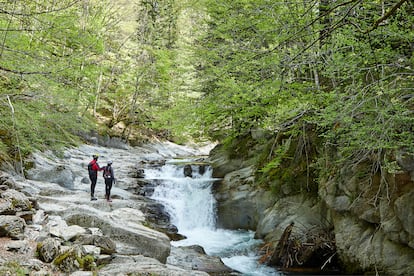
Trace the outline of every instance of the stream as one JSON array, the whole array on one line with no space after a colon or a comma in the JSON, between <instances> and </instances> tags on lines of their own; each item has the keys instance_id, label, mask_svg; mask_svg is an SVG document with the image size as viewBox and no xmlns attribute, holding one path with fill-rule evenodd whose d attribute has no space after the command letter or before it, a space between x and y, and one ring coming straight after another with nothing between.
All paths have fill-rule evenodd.
<instances>
[{"instance_id":1,"label":"stream","mask_svg":"<svg viewBox=\"0 0 414 276\"><path fill-rule=\"evenodd\" d=\"M180 233L188 238L180 241L171 242L173 246L187 246L196 244L202 246L208 255L220 257L227 266L245 275L283 275L270 267L262 265L258 262L258 258L257 251L263 241L254 239L254 231L221 229L216 227L216 203L212 191L212 187L215 181L220 180L212 178L212 170L209 166L191 165L192 169L192 177L186 177L183 172L185 164L194 164L194 160L190 159L170 159L163 167L146 169L145 174L145 178L149 180L156 180L158 184L155 188L152 198L163 204L171 217L171 221L178 229Z\"/></svg>"}]
</instances>

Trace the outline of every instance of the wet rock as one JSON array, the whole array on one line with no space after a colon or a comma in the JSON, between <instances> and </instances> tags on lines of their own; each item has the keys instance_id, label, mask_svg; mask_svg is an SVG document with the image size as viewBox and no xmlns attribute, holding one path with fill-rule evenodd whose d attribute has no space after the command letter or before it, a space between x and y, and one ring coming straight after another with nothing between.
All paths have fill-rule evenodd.
<instances>
[{"instance_id":1,"label":"wet rock","mask_svg":"<svg viewBox=\"0 0 414 276\"><path fill-rule=\"evenodd\" d=\"M170 223L170 215L166 212L165 208L162 204L152 201L144 205L144 211L146 218L151 225L151 227L161 232L166 234L169 238L175 241L180 240L185 238L183 235L179 234L176 226Z\"/></svg>"},{"instance_id":2,"label":"wet rock","mask_svg":"<svg viewBox=\"0 0 414 276\"><path fill-rule=\"evenodd\" d=\"M256 227L262 217L265 210L270 207L274 199L270 192L262 190L254 185L253 168L251 167L247 167L230 173L229 172L221 182L214 185L214 192L217 203L218 224L220 227L234 229L256 229Z\"/></svg>"},{"instance_id":3,"label":"wet rock","mask_svg":"<svg viewBox=\"0 0 414 276\"><path fill-rule=\"evenodd\" d=\"M137 181L137 185L126 187L125 189L130 192L136 195L138 195L148 197L152 196L154 189L156 186L156 182L155 180L153 181L145 179L138 179Z\"/></svg>"},{"instance_id":4,"label":"wet rock","mask_svg":"<svg viewBox=\"0 0 414 276\"><path fill-rule=\"evenodd\" d=\"M0 215L0 237L9 237L13 239L24 239L24 230L26 226L26 224L24 220L23 219L16 216L10 215Z\"/></svg>"},{"instance_id":5,"label":"wet rock","mask_svg":"<svg viewBox=\"0 0 414 276\"><path fill-rule=\"evenodd\" d=\"M172 247L171 254L168 258L167 263L188 270L194 270L207 272L210 275L232 275L235 271L225 265L219 257L207 255L202 247L197 245L192 246L182 247Z\"/></svg>"},{"instance_id":6,"label":"wet rock","mask_svg":"<svg viewBox=\"0 0 414 276\"><path fill-rule=\"evenodd\" d=\"M207 165L199 165L198 167L198 171L200 175L205 175L203 174L207 171L206 170Z\"/></svg>"},{"instance_id":7,"label":"wet rock","mask_svg":"<svg viewBox=\"0 0 414 276\"><path fill-rule=\"evenodd\" d=\"M187 164L186 166L185 164L183 171L184 169L183 173L184 171L184 176L188 177L192 177L192 169L191 165Z\"/></svg>"},{"instance_id":8,"label":"wet rock","mask_svg":"<svg viewBox=\"0 0 414 276\"><path fill-rule=\"evenodd\" d=\"M144 169L137 169L136 172L136 176L134 177L139 178L145 178L145 173Z\"/></svg>"}]
</instances>

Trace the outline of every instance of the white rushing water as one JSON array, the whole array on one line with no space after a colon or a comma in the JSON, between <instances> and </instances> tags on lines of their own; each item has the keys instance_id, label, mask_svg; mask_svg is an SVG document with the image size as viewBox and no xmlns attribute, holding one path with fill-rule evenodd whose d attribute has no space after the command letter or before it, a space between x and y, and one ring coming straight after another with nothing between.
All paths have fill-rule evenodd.
<instances>
[{"instance_id":1,"label":"white rushing water","mask_svg":"<svg viewBox=\"0 0 414 276\"><path fill-rule=\"evenodd\" d=\"M227 266L246 275L256 276L257 275L281 275L275 269L258 264L257 248L261 245L261 240L254 240L254 231L216 229L216 203L212 191L212 185L218 179L213 179L211 169L207 167L203 174L198 173L199 166L192 166L193 172L192 177L185 177L183 171L183 163L192 161L188 160L172 160L161 168L155 169L146 169L145 176L148 179L157 179L160 184L156 186L152 198L162 203L171 216L171 222L178 227L179 233L184 235L188 238L180 241L172 242L173 246L201 245L205 250L208 255L219 256Z\"/></svg>"}]
</instances>

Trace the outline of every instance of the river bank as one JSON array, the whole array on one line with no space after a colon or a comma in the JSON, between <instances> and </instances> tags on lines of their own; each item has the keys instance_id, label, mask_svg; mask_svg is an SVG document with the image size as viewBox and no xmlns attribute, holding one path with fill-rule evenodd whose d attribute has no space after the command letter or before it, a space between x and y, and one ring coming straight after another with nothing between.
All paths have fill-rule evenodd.
<instances>
[{"instance_id":1,"label":"river bank","mask_svg":"<svg viewBox=\"0 0 414 276\"><path fill-rule=\"evenodd\" d=\"M263 253L263 262L290 271L295 271L310 267L322 273L326 270L340 273L361 275L368 273L390 275L409 275L414 269L413 222L414 205L414 159L403 151L395 153L395 166L398 170L389 171L379 165L377 157L362 159L357 163L350 163L339 168L335 166L339 154L333 148L321 149L318 139L310 129L306 140L303 135L298 138L278 133L276 137L264 131L256 133L234 140L232 145L216 147L210 154L209 159L214 168L213 177L224 178L215 188L218 212L218 226L230 229L251 229L255 231L255 237L264 240L268 246ZM265 169L263 164L268 164L271 154L276 161Z\"/></svg>"},{"instance_id":2,"label":"river bank","mask_svg":"<svg viewBox=\"0 0 414 276\"><path fill-rule=\"evenodd\" d=\"M216 258L211 258L201 252L194 253L194 249L185 247L179 252L172 250L168 231L174 230L160 204L148 198L133 193L128 190L137 185L137 170L142 166L161 163L167 159L184 155L190 156L206 154L199 149L178 146L171 143L155 143L143 146L124 149L87 145L69 149L59 156L51 152L36 153L25 163L28 167L25 178L11 172L2 172L1 181L0 227L2 236L2 255L0 259L0 271L13 274L18 270L31 275L100 275L126 275L132 273L148 273L158 275L209 275L201 270L189 269L182 263L168 264L167 258L174 255L176 260L184 259L189 255L201 262L212 271L229 273L233 271ZM96 189L97 201L90 201L90 190L86 167L93 154L99 154L99 161L102 167L108 160L112 160L117 181L111 192L113 201L109 203L104 200L104 190L103 179L99 179ZM153 220L154 216L160 218L158 222ZM161 229L168 230L161 233Z\"/></svg>"}]
</instances>

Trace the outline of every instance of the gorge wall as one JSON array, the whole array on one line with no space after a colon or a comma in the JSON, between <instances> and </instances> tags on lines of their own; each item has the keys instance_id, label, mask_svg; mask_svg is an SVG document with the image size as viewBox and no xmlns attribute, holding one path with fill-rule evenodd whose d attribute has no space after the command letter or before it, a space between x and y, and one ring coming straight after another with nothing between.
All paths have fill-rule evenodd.
<instances>
[{"instance_id":1,"label":"gorge wall","mask_svg":"<svg viewBox=\"0 0 414 276\"><path fill-rule=\"evenodd\" d=\"M303 146L300 139L294 139L289 142L288 158L282 158L281 164L274 169L263 173L260 166L261 156L268 155L270 150L277 152L276 148L286 145L286 139L274 137L264 133L253 133L247 137L243 137L226 147L219 145L210 153L210 160L214 168L214 176L224 179L215 186L215 194L218 204L218 224L222 227L237 229L252 229L256 231L256 236L275 247L286 228L293 222L291 237L303 245L315 244L319 241L321 245L335 247L332 254L317 258L308 254L306 259L290 262L291 266L308 265L324 266L334 259L340 264L340 270L347 273L377 273L389 275L407 275L414 270L414 159L401 153L395 154L395 163L399 169L391 172L380 166L374 157L368 157L355 164L331 170L316 170L309 160L317 160L318 155L329 154L324 150L309 151L309 156L302 155L302 159L306 157L309 162L301 162L298 153ZM313 141L309 141L308 145L318 145ZM321 246L315 250L324 250Z\"/></svg>"}]
</instances>

